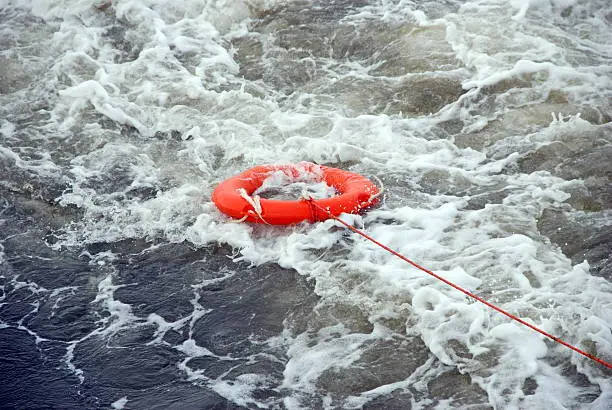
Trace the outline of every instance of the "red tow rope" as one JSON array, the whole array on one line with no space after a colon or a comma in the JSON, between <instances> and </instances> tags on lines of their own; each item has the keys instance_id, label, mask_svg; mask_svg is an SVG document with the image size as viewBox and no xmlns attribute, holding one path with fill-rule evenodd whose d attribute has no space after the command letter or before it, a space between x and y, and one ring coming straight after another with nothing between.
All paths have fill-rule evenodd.
<instances>
[{"instance_id":1,"label":"red tow rope","mask_svg":"<svg viewBox=\"0 0 612 410\"><path fill-rule=\"evenodd\" d=\"M347 228L365 238L397 257L403 260L418 269L428 274L470 297L480 302L494 310L522 324L564 346L608 368L612 369L612 364L605 361L566 342L508 312L478 296L468 291L433 272L414 262L403 255L376 240L362 231L345 222L339 218L333 215L327 210L319 205L312 199L307 199L310 205L327 213L330 217L339 222Z\"/></svg>"}]
</instances>

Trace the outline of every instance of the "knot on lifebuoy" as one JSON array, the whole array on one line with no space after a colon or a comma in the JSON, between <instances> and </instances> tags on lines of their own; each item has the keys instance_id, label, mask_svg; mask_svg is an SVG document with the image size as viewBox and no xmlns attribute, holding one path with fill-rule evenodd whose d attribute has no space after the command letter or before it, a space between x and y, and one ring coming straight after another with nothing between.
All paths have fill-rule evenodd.
<instances>
[{"instance_id":1,"label":"knot on lifebuoy","mask_svg":"<svg viewBox=\"0 0 612 410\"><path fill-rule=\"evenodd\" d=\"M317 206L315 203L315 198L313 197L309 194L303 191L301 201L303 201L307 203L309 208L310 214L308 220L309 222L313 223L317 221Z\"/></svg>"},{"instance_id":2,"label":"knot on lifebuoy","mask_svg":"<svg viewBox=\"0 0 612 410\"><path fill-rule=\"evenodd\" d=\"M244 188L239 188L238 191L241 197L247 201L251 205L253 209L246 212L249 213L254 212L264 223L269 224L262 216L263 210L261 204L261 199L259 195L255 195L251 196L248 194ZM244 221L244 217L240 219Z\"/></svg>"}]
</instances>

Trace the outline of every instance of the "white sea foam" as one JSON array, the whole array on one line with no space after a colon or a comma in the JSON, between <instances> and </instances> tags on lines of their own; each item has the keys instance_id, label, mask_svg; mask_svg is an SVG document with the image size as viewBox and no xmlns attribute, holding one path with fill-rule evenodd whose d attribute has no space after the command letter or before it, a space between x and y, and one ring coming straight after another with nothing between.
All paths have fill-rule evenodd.
<instances>
[{"instance_id":1,"label":"white sea foam","mask_svg":"<svg viewBox=\"0 0 612 410\"><path fill-rule=\"evenodd\" d=\"M322 179L322 173L319 168L309 169L298 163L296 166L297 175L293 175L293 173L280 170L271 173L265 178L260 187L253 192L253 195L261 195L267 193L266 197L273 199L291 199L295 200L306 197L319 198L328 198L333 196L337 193L334 188L327 185Z\"/></svg>"},{"instance_id":2,"label":"white sea foam","mask_svg":"<svg viewBox=\"0 0 612 410\"><path fill-rule=\"evenodd\" d=\"M170 322L158 315L137 317L130 306L115 299L112 273L99 281L96 304L109 313L95 334L108 336L131 326L152 325L157 329L152 343L161 343L166 332L189 326L191 338L172 347L186 356L178 365L193 382L201 382L239 405L267 407L277 404L252 397L258 388L281 388L287 393L283 403L288 408L305 407L309 397L320 395L316 382L330 370L355 371L368 345L397 337L419 337L432 356L404 380L398 380L340 398L341 405L357 408L380 396L411 387L426 393L427 382L451 366L466 374L486 392L490 403L498 408L578 407L583 393L601 392L593 407L605 408L612 393L612 387L598 366L491 311L359 237L346 234L335 221L281 228L231 223L210 202L211 192L219 181L257 164L311 161L340 166L384 179L387 190L384 205L363 215L345 218L378 240L454 282L576 345L593 347L608 362L612 357L612 288L606 280L590 275L588 263L575 265L538 232L537 220L545 209L565 206L572 183L545 172L515 173L519 156L569 135L588 133L601 127L580 117L576 107L586 105L609 111L612 86L609 47L602 40L610 31L596 13L592 19L594 39L582 38L557 27L563 9L589 7L579 0L449 2L442 17L429 17L431 4L399 1L377 3L351 12L341 21L365 31L371 21L411 25L416 31L444 27L448 44L462 68L457 73L466 92L437 113L415 117L381 114L345 115L341 100L317 104L316 86L297 88L292 96L282 96L269 83L245 80L230 41L248 34L272 43L275 33L251 32L249 7L271 12L276 4L265 2L149 2L130 0L113 2L113 17L93 8L90 1L39 1L19 4L58 29L51 38L57 98L50 110L49 128L63 137L81 134L86 148L79 146L65 169L43 148L32 157L12 146L0 146L0 162L40 175L68 175L70 186L58 199L60 206L77 206L85 215L81 224L67 231L57 247L136 238L188 241L195 246L226 243L239 250L235 260L256 264L273 262L311 278L320 301L316 308L346 306L346 317L309 322L309 330L293 335L290 321L280 343L288 354L282 381L251 374L211 381L204 371L190 368L190 359L216 355L191 339L194 324L207 313L194 294L192 315ZM464 135L490 136L487 132L511 112L525 131L509 126L483 151L460 147L456 140L442 139L437 125L459 118ZM346 61L336 73L326 59L323 83L334 85L347 69L357 78L375 78L366 62ZM546 102L554 91L564 95L566 114L533 118L523 112ZM570 362L588 381L590 388L577 386L554 361ZM80 339L69 344L64 363L83 381L86 375L71 362ZM15 139L16 123L3 119L0 130L4 142ZM474 210L469 200L488 192L504 194ZM526 380L535 380L537 387L532 395L522 392ZM96 256L92 262L103 266L113 260L110 254ZM105 26L117 24L124 34L107 34ZM111 404L118 409L129 405L126 396ZM278 187L286 180L272 178L267 184ZM321 196L332 195L324 186L316 187ZM360 95L376 91L376 85L358 91ZM385 325L390 319L402 324L392 329ZM334 397L330 394L322 398L331 408ZM264 65L262 77L276 68Z\"/></svg>"},{"instance_id":3,"label":"white sea foam","mask_svg":"<svg viewBox=\"0 0 612 410\"><path fill-rule=\"evenodd\" d=\"M117 410L124 409L126 405L129 401L127 397L128 396L124 396L111 403L111 406L112 408Z\"/></svg>"}]
</instances>

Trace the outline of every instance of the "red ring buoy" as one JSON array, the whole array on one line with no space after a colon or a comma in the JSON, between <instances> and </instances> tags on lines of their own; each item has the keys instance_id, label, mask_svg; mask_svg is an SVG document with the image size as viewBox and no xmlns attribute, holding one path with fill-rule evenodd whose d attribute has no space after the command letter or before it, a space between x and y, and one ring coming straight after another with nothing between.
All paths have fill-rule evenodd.
<instances>
[{"instance_id":1,"label":"red ring buoy","mask_svg":"<svg viewBox=\"0 0 612 410\"><path fill-rule=\"evenodd\" d=\"M337 216L343 213L357 213L362 209L377 203L380 191L369 179L356 173L305 162L297 164L279 165L263 165L252 168L224 181L217 186L212 195L212 200L220 211L234 218L257 223L266 223L276 225L286 225L298 223L307 220L313 222L327 220L331 215ZM327 184L335 189L340 195L329 198L305 200L278 200L250 197L263 183L270 173L281 171L289 177L296 178L305 172L314 174ZM327 210L329 214L320 211L311 202Z\"/></svg>"}]
</instances>

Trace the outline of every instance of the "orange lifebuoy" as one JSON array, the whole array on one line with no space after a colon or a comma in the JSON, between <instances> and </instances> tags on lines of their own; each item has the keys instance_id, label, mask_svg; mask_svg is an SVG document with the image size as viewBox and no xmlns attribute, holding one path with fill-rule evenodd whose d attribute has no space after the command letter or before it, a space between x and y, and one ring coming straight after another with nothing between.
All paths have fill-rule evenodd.
<instances>
[{"instance_id":1,"label":"orange lifebuoy","mask_svg":"<svg viewBox=\"0 0 612 410\"><path fill-rule=\"evenodd\" d=\"M234 218L257 223L264 223L276 225L286 225L298 223L307 220L313 222L328 219L330 215L337 216L343 213L355 213L378 202L380 193L376 185L367 178L356 173L306 162L297 164L279 165L262 165L247 170L220 183L213 192L212 200L220 211ZM267 199L251 196L271 174L280 171L291 178L297 178L306 171L336 190L339 195L329 198L318 199L284 200ZM320 208L326 209L327 213L323 212ZM312 206L314 201L317 206Z\"/></svg>"}]
</instances>

